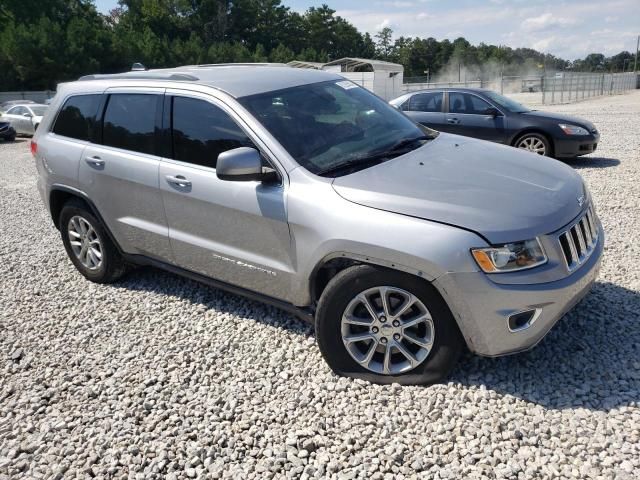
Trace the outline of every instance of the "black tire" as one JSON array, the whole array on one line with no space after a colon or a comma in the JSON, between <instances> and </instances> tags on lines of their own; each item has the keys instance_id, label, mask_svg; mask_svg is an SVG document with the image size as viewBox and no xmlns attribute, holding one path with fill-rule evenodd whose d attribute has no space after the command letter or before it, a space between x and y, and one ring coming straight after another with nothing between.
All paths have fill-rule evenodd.
<instances>
[{"instance_id":1,"label":"black tire","mask_svg":"<svg viewBox=\"0 0 640 480\"><path fill-rule=\"evenodd\" d=\"M553 157L553 148L548 138L542 134L536 133L530 132L532 133L526 133L517 138L514 143L513 146L520 149L519 145L527 139L533 139L541 141L543 143L545 150L544 156Z\"/></svg>"},{"instance_id":2,"label":"black tire","mask_svg":"<svg viewBox=\"0 0 640 480\"><path fill-rule=\"evenodd\" d=\"M10 137L7 140L7 141L12 142L14 142L16 138L16 136L14 135Z\"/></svg>"},{"instance_id":3,"label":"black tire","mask_svg":"<svg viewBox=\"0 0 640 480\"><path fill-rule=\"evenodd\" d=\"M407 274L387 269L364 265L349 268L337 274L329 283L321 296L316 314L315 325L316 336L319 347L325 359L334 372L340 375L381 384L399 383L405 385L428 384L436 383L447 377L459 358L464 344L462 336L448 307L434 287L427 282ZM342 316L350 301L361 292L379 286L390 286L402 289L414 295L427 307L432 318L435 332L432 348L425 360L413 369L396 375L384 375L367 369L354 360L343 343L341 329Z\"/></svg>"},{"instance_id":4,"label":"black tire","mask_svg":"<svg viewBox=\"0 0 640 480\"><path fill-rule=\"evenodd\" d=\"M91 212L85 203L78 199L70 199L63 207L60 213L58 226L61 233L63 243L70 259L79 272L89 280L96 283L113 283L122 277L127 272L127 266L119 252L102 224ZM94 230L100 242L102 254L102 260L98 268L92 269L85 266L74 252L72 247L68 229L69 223L72 218L77 216L81 217L89 223Z\"/></svg>"}]
</instances>

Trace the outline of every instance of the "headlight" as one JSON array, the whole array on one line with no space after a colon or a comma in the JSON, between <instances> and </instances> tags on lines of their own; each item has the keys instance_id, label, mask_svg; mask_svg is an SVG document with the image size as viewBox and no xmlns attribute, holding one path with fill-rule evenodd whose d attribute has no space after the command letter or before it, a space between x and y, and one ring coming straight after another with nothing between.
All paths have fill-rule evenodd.
<instances>
[{"instance_id":1,"label":"headlight","mask_svg":"<svg viewBox=\"0 0 640 480\"><path fill-rule=\"evenodd\" d=\"M562 129L565 134L570 135L589 135L589 132L584 128L579 126L567 124L559 124L559 127Z\"/></svg>"},{"instance_id":2,"label":"headlight","mask_svg":"<svg viewBox=\"0 0 640 480\"><path fill-rule=\"evenodd\" d=\"M510 272L532 268L543 264L547 262L547 258L542 246L537 238L529 240L511 243L499 246L484 248L472 249L472 254L478 264L483 271L487 273L495 273Z\"/></svg>"}]
</instances>

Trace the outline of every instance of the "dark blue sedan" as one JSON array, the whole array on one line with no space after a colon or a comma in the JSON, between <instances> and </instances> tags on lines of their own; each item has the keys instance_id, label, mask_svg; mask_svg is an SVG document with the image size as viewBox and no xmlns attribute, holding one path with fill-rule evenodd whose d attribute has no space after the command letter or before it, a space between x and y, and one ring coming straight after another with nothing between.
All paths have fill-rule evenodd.
<instances>
[{"instance_id":1,"label":"dark blue sedan","mask_svg":"<svg viewBox=\"0 0 640 480\"><path fill-rule=\"evenodd\" d=\"M592 123L580 118L553 113L532 110L504 96L490 90L467 88L446 88L410 92L389 102L403 111L416 122L437 130L491 141L529 150L538 154L560 158L572 158L594 152L599 141L599 133Z\"/></svg>"}]
</instances>

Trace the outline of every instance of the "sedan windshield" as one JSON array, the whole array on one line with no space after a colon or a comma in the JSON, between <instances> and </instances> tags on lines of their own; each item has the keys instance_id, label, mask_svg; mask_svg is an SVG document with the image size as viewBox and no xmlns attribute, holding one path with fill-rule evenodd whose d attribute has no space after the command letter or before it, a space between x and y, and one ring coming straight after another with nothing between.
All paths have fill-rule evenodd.
<instances>
[{"instance_id":1,"label":"sedan windshield","mask_svg":"<svg viewBox=\"0 0 640 480\"><path fill-rule=\"evenodd\" d=\"M45 113L48 107L46 106L29 106L30 110L32 111L34 116L43 116Z\"/></svg>"},{"instance_id":2,"label":"sedan windshield","mask_svg":"<svg viewBox=\"0 0 640 480\"><path fill-rule=\"evenodd\" d=\"M419 127L404 115L373 94L347 80L311 84L245 97L239 100L283 146L298 163L315 174L331 176L348 173L389 159L419 147L425 142L435 137L437 132Z\"/></svg>"},{"instance_id":3,"label":"sedan windshield","mask_svg":"<svg viewBox=\"0 0 640 480\"><path fill-rule=\"evenodd\" d=\"M483 94L495 103L511 112L516 113L523 113L531 111L530 109L517 102L495 92L491 91L487 91Z\"/></svg>"}]
</instances>

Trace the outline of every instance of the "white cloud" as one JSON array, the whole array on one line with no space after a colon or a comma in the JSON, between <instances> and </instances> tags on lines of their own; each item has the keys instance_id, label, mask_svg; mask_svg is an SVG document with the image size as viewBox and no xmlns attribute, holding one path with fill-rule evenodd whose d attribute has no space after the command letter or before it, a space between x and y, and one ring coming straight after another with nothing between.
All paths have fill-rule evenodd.
<instances>
[{"instance_id":1,"label":"white cloud","mask_svg":"<svg viewBox=\"0 0 640 480\"><path fill-rule=\"evenodd\" d=\"M521 25L525 31L537 31L549 29L553 27L562 27L572 25L576 23L576 19L559 17L548 12L535 17L530 17L524 20Z\"/></svg>"}]
</instances>

